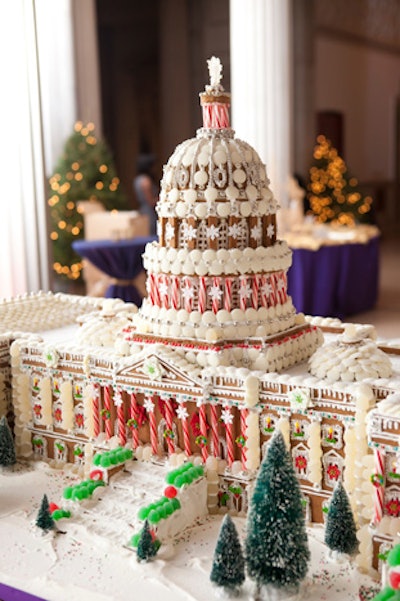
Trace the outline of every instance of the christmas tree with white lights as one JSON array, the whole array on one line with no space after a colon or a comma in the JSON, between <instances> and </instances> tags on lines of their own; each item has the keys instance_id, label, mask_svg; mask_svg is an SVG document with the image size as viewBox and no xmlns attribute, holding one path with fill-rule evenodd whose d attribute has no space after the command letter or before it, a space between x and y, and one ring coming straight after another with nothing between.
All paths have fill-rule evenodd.
<instances>
[{"instance_id":1,"label":"christmas tree with white lights","mask_svg":"<svg viewBox=\"0 0 400 601\"><path fill-rule=\"evenodd\" d=\"M310 178L307 195L310 206L310 214L320 223L331 223L337 225L353 226L357 223L366 223L371 222L371 210L372 198L368 196L363 197L358 188L358 180L349 174L345 161L340 156L329 140L321 134L317 139L317 144L314 149L314 163L310 170Z\"/></svg>"},{"instance_id":2,"label":"christmas tree with white lights","mask_svg":"<svg viewBox=\"0 0 400 601\"><path fill-rule=\"evenodd\" d=\"M72 247L72 242L83 237L83 230L84 226L82 210L78 205L79 201L99 201L108 210L126 208L126 202L125 196L121 191L120 184L110 150L104 141L97 139L93 123L84 124L78 121L74 127L74 131L67 141L54 173L49 181L49 193L48 204L50 208L50 237L52 241L53 259L53 269L60 278L70 280L78 280L81 274L82 266L81 258L75 253Z\"/></svg>"}]
</instances>

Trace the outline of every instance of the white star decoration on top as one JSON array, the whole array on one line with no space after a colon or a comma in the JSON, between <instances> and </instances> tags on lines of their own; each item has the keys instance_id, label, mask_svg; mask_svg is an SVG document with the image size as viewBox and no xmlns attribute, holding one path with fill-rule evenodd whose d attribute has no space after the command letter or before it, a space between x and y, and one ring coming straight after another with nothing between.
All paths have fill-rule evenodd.
<instances>
[{"instance_id":1,"label":"white star decoration on top","mask_svg":"<svg viewBox=\"0 0 400 601\"><path fill-rule=\"evenodd\" d=\"M222 65L219 58L213 56L207 60L211 86L217 86L220 84L222 77Z\"/></svg>"},{"instance_id":2,"label":"white star decoration on top","mask_svg":"<svg viewBox=\"0 0 400 601\"><path fill-rule=\"evenodd\" d=\"M275 232L275 228L273 224L269 224L267 228L267 236L270 238L272 238Z\"/></svg>"},{"instance_id":3,"label":"white star decoration on top","mask_svg":"<svg viewBox=\"0 0 400 601\"><path fill-rule=\"evenodd\" d=\"M206 231L207 237L211 239L213 241L219 238L219 227L214 226L216 225L212 225L208 227L207 226Z\"/></svg>"},{"instance_id":4,"label":"white star decoration on top","mask_svg":"<svg viewBox=\"0 0 400 601\"><path fill-rule=\"evenodd\" d=\"M226 424L226 425L234 423L233 422L233 415L230 411L228 407L221 412L221 418L222 422Z\"/></svg>"},{"instance_id":5,"label":"white star decoration on top","mask_svg":"<svg viewBox=\"0 0 400 601\"><path fill-rule=\"evenodd\" d=\"M178 418L184 420L188 418L189 416L189 414L186 408L182 406L179 406L176 411L176 414Z\"/></svg>"}]
</instances>

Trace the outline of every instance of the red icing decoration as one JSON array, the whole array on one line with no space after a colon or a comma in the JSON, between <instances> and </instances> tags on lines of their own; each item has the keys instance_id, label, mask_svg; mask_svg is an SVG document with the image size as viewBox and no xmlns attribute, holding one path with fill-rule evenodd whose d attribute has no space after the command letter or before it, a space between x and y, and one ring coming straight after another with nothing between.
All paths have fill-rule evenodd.
<instances>
[{"instance_id":1,"label":"red icing decoration","mask_svg":"<svg viewBox=\"0 0 400 601\"><path fill-rule=\"evenodd\" d=\"M103 480L103 472L100 470L96 469L91 471L89 477L90 479L95 481L99 481Z\"/></svg>"},{"instance_id":2,"label":"red icing decoration","mask_svg":"<svg viewBox=\"0 0 400 601\"><path fill-rule=\"evenodd\" d=\"M59 509L59 506L56 504L52 502L49 505L49 510L51 514L55 511Z\"/></svg>"},{"instance_id":3,"label":"red icing decoration","mask_svg":"<svg viewBox=\"0 0 400 601\"><path fill-rule=\"evenodd\" d=\"M390 586L395 590L400 590L400 572L396 571L390 571L389 574L389 578Z\"/></svg>"}]
</instances>

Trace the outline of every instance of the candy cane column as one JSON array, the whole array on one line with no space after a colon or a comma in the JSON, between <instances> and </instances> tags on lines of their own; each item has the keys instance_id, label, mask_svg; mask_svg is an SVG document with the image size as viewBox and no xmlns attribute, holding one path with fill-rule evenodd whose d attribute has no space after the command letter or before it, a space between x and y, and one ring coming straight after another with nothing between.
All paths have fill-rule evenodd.
<instances>
[{"instance_id":1,"label":"candy cane column","mask_svg":"<svg viewBox=\"0 0 400 601\"><path fill-rule=\"evenodd\" d=\"M206 404L202 403L199 410L199 424L201 436L207 439L207 431L206 408ZM208 455L207 443L206 442L201 445L201 451L203 462L206 462Z\"/></svg>"},{"instance_id":2,"label":"candy cane column","mask_svg":"<svg viewBox=\"0 0 400 601\"><path fill-rule=\"evenodd\" d=\"M121 446L125 446L127 440L125 418L125 414L123 400L121 392L118 388L114 396L114 403L117 408L118 431L119 439Z\"/></svg>"},{"instance_id":3,"label":"candy cane column","mask_svg":"<svg viewBox=\"0 0 400 601\"><path fill-rule=\"evenodd\" d=\"M150 441L153 455L158 455L158 441L157 426L155 412L155 402L156 398L154 395L151 399L149 398L146 399L144 405L147 411L149 416L150 432Z\"/></svg>"},{"instance_id":4,"label":"candy cane column","mask_svg":"<svg viewBox=\"0 0 400 601\"><path fill-rule=\"evenodd\" d=\"M244 441L241 447L241 458L243 470L246 470L247 466L246 464L247 460L246 443L246 438L247 422L246 422L248 414L248 409L242 409L240 412L240 416L241 436Z\"/></svg>"},{"instance_id":5,"label":"candy cane column","mask_svg":"<svg viewBox=\"0 0 400 601\"><path fill-rule=\"evenodd\" d=\"M173 432L173 420L174 412L172 404L172 399L167 399L165 402L165 416L166 424L167 428L172 435ZM168 453L172 455L175 451L175 447L173 439L169 435L167 438Z\"/></svg>"},{"instance_id":6,"label":"candy cane column","mask_svg":"<svg viewBox=\"0 0 400 601\"><path fill-rule=\"evenodd\" d=\"M226 427L226 436L228 461L228 465L231 466L234 461L234 451L233 428L233 414L228 406L222 411L221 418L224 423Z\"/></svg>"},{"instance_id":7,"label":"candy cane column","mask_svg":"<svg viewBox=\"0 0 400 601\"><path fill-rule=\"evenodd\" d=\"M111 413L111 386L104 386L104 400L105 420L106 438L109 439L112 437Z\"/></svg>"},{"instance_id":8,"label":"candy cane column","mask_svg":"<svg viewBox=\"0 0 400 601\"><path fill-rule=\"evenodd\" d=\"M192 452L191 453L190 434L188 420L189 415L184 403L180 403L178 407L176 412L177 416L181 421L182 428L185 453L187 457L191 456Z\"/></svg>"},{"instance_id":9,"label":"candy cane column","mask_svg":"<svg viewBox=\"0 0 400 601\"><path fill-rule=\"evenodd\" d=\"M219 443L218 414L217 405L211 403L210 407L211 415L211 427L212 441L213 453L215 457L219 457Z\"/></svg>"},{"instance_id":10,"label":"candy cane column","mask_svg":"<svg viewBox=\"0 0 400 601\"><path fill-rule=\"evenodd\" d=\"M384 451L376 448L374 451L375 468L375 472L372 477L372 481L374 485L374 516L373 521L374 525L378 525L381 520L383 515L384 495L385 459L384 455Z\"/></svg>"},{"instance_id":11,"label":"candy cane column","mask_svg":"<svg viewBox=\"0 0 400 601\"><path fill-rule=\"evenodd\" d=\"M139 425L138 423L139 413L137 398L135 393L131 393L130 415L130 419L133 420L132 433L132 446L135 450L139 445L139 435L138 431Z\"/></svg>"},{"instance_id":12,"label":"candy cane column","mask_svg":"<svg viewBox=\"0 0 400 601\"><path fill-rule=\"evenodd\" d=\"M94 436L95 438L99 435L100 431L99 402L99 387L96 385L93 390L92 405L93 412L94 430Z\"/></svg>"}]
</instances>

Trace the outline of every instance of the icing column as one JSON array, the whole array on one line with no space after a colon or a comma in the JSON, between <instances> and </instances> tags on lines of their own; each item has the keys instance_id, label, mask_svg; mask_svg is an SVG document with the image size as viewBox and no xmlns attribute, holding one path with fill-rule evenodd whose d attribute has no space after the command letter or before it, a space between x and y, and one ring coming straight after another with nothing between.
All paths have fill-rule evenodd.
<instances>
[{"instance_id":1,"label":"icing column","mask_svg":"<svg viewBox=\"0 0 400 601\"><path fill-rule=\"evenodd\" d=\"M29 457L32 452L31 433L26 427L31 419L30 386L30 378L28 374L21 371L20 366L20 347L17 342L13 342L10 348L11 364L13 368L12 389L12 397L15 417L14 430L16 451L18 456L25 457Z\"/></svg>"},{"instance_id":2,"label":"icing column","mask_svg":"<svg viewBox=\"0 0 400 601\"><path fill-rule=\"evenodd\" d=\"M173 420L174 412L172 402L173 399L169 399L165 400L165 417L168 434L166 437L168 449L168 452L171 456L175 451L175 447L173 439Z\"/></svg>"},{"instance_id":3,"label":"icing column","mask_svg":"<svg viewBox=\"0 0 400 601\"><path fill-rule=\"evenodd\" d=\"M360 542L359 549L359 554L355 560L360 568L369 569L371 565L373 551L372 540L369 523L364 523L370 521L373 516L374 503L373 488L371 480L371 475L374 469L374 459L373 455L368 453L368 447L365 428L367 411L371 408L375 401L372 389L368 384L358 384L353 387L352 392L355 404L355 433L356 441L354 459L355 469L354 467L355 487L354 494L356 505L357 516L361 524L365 524L358 530L357 537Z\"/></svg>"},{"instance_id":4,"label":"icing column","mask_svg":"<svg viewBox=\"0 0 400 601\"><path fill-rule=\"evenodd\" d=\"M252 375L249 375L244 382L245 395L244 400L247 410L247 415L245 419L247 441L246 439L246 469L253 471L259 468L260 462L260 440L259 417L257 407L259 400L260 383L258 378Z\"/></svg>"},{"instance_id":5,"label":"icing column","mask_svg":"<svg viewBox=\"0 0 400 601\"><path fill-rule=\"evenodd\" d=\"M308 427L308 432L309 460L308 471L307 478L312 482L314 486L319 488L321 486L322 474L322 464L321 459L322 455L321 438L321 428L320 423L317 417L315 417Z\"/></svg>"},{"instance_id":6,"label":"icing column","mask_svg":"<svg viewBox=\"0 0 400 601\"><path fill-rule=\"evenodd\" d=\"M85 435L89 438L93 438L99 435L100 428L99 419L98 396L98 389L94 384L90 384L85 387L83 394L84 423ZM94 399L97 394L97 413L95 412L94 407Z\"/></svg>"},{"instance_id":7,"label":"icing column","mask_svg":"<svg viewBox=\"0 0 400 601\"><path fill-rule=\"evenodd\" d=\"M219 58L213 57L207 61L210 78L210 85L207 85L205 91L200 94L200 100L202 108L203 118L203 124L204 128L213 129L224 129L230 127L229 117L230 95L225 92L221 84L222 74L222 66Z\"/></svg>"}]
</instances>

